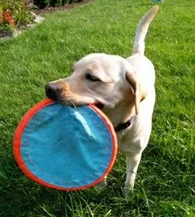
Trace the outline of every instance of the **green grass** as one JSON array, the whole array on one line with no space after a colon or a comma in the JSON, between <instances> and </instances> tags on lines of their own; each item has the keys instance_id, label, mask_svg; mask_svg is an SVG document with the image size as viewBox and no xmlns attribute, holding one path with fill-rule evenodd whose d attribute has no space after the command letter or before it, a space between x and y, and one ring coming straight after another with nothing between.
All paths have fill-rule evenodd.
<instances>
[{"instance_id":1,"label":"green grass","mask_svg":"<svg viewBox=\"0 0 195 217\"><path fill-rule=\"evenodd\" d=\"M34 29L28 31L13 40L0 42L0 189L0 217L116 217L183 217L187 216L195 217L195 109L195 52L194 48L195 14L194 0L166 0L152 24L146 40L146 54L155 64L157 78L156 82L157 98L153 121L153 130L149 144L143 155L136 181L135 189L127 203L124 199L121 190L125 176L125 158L120 154L114 167L109 177L109 185L105 190L100 192L95 188L77 192L66 192L51 190L36 184L24 176L16 164L12 151L12 140L14 131L23 114L32 106L45 97L44 90L44 85L49 81L70 75L72 64L85 55L94 52L103 52L128 57L132 50L135 29L140 17L153 5L151 0L125 0L121 1L111 0L97 0L92 3L72 10L60 12L48 15L46 21Z\"/></svg>"}]
</instances>

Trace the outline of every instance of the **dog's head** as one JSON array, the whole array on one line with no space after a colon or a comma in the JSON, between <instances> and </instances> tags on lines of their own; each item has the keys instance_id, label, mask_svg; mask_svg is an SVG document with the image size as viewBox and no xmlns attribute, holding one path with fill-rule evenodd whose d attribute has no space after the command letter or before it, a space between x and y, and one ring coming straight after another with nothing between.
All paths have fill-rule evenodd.
<instances>
[{"instance_id":1,"label":"dog's head","mask_svg":"<svg viewBox=\"0 0 195 217\"><path fill-rule=\"evenodd\" d=\"M102 105L103 109L108 116L112 116L115 115L112 111L121 112L120 106L127 109L133 109L135 108L134 112L137 113L139 112L139 103L142 99L143 95L140 90L139 80L136 76L133 68L128 61L121 57L112 55L100 54L91 54L79 60L73 67L73 73L69 77L48 83L46 86L46 96L60 103L64 103L70 105L76 105L91 104ZM117 114L116 115L121 116Z\"/></svg>"}]
</instances>

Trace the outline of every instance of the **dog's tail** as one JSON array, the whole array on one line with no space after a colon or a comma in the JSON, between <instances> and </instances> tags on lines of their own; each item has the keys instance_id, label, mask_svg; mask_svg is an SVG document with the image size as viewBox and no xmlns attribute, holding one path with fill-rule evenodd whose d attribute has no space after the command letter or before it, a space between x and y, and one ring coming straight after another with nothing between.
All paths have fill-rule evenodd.
<instances>
[{"instance_id":1,"label":"dog's tail","mask_svg":"<svg viewBox=\"0 0 195 217\"><path fill-rule=\"evenodd\" d=\"M136 32L136 35L133 50L133 54L136 53L140 53L138 54L144 55L145 47L145 42L144 42L146 34L147 34L148 28L151 22L155 16L159 8L158 6L154 6L143 16L138 24Z\"/></svg>"}]
</instances>

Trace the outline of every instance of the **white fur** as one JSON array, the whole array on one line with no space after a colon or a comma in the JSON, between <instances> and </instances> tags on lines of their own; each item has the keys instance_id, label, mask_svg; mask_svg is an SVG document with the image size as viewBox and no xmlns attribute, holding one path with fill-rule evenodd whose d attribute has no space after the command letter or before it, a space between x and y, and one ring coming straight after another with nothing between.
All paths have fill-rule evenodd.
<instances>
[{"instance_id":1,"label":"white fur","mask_svg":"<svg viewBox=\"0 0 195 217\"><path fill-rule=\"evenodd\" d=\"M140 162L142 153L148 143L152 126L152 116L155 100L155 90L154 86L155 80L155 71L153 65L149 59L144 56L145 45L144 40L150 23L154 17L158 9L158 6L154 6L140 21L137 28L132 57L125 59L119 56L103 54L90 54L80 60L74 65L72 75L66 78L51 82L46 87L46 94L51 98L62 103L78 105L102 103L104 106L103 111L111 121L115 127L121 123L125 122L131 118L131 125L126 129L117 133L119 149L122 152L126 155L127 162L126 171L126 178L124 190L125 195L128 195L129 189L133 189L138 167Z\"/></svg>"}]
</instances>

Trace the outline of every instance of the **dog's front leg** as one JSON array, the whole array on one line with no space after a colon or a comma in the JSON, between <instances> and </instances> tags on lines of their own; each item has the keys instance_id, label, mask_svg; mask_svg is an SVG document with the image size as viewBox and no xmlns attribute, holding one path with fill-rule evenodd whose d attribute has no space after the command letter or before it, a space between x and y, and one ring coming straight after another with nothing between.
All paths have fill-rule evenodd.
<instances>
[{"instance_id":1,"label":"dog's front leg","mask_svg":"<svg viewBox=\"0 0 195 217\"><path fill-rule=\"evenodd\" d=\"M133 190L136 176L138 168L141 158L142 153L134 153L128 152L130 153L126 153L126 179L124 188L123 192L126 199L127 197L128 199L130 191Z\"/></svg>"}]
</instances>

